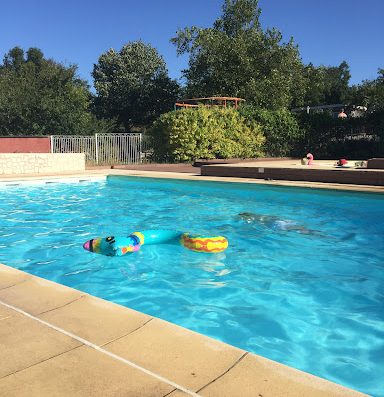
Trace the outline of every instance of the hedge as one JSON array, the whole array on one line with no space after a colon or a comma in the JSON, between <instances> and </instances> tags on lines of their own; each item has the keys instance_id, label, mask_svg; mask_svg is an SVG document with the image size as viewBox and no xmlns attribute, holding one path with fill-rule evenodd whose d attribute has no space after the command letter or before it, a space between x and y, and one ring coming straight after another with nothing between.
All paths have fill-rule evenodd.
<instances>
[{"instance_id":1,"label":"hedge","mask_svg":"<svg viewBox=\"0 0 384 397\"><path fill-rule=\"evenodd\" d=\"M263 148L266 155L272 157L281 157L301 155L301 151L299 145L303 138L303 131L293 114L288 109L270 110L257 108L247 105L240 108L241 115L247 119L260 124L262 128L262 131L266 139Z\"/></svg>"},{"instance_id":2,"label":"hedge","mask_svg":"<svg viewBox=\"0 0 384 397\"><path fill-rule=\"evenodd\" d=\"M230 108L220 108L216 107L208 108L202 106L197 108L189 108L177 110L163 114L155 121L149 133L153 137L154 147L154 157L155 161L184 162L192 161L198 158L208 159L221 158L251 158L263 156L262 146L265 140L260 124L250 119L245 119L237 110Z\"/></svg>"},{"instance_id":3,"label":"hedge","mask_svg":"<svg viewBox=\"0 0 384 397\"><path fill-rule=\"evenodd\" d=\"M327 113L299 114L297 118L304 133L301 145L303 152L309 151L314 154L316 158L331 159L339 158L358 159L365 159L384 156L384 111L377 111L358 118L336 119Z\"/></svg>"}]
</instances>

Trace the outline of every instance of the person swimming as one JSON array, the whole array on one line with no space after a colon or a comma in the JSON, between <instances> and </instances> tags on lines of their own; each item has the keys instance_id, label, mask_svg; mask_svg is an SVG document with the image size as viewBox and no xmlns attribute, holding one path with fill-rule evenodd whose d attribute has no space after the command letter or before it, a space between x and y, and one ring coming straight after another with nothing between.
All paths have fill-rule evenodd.
<instances>
[{"instance_id":1,"label":"person swimming","mask_svg":"<svg viewBox=\"0 0 384 397\"><path fill-rule=\"evenodd\" d=\"M285 220L273 215L267 215L259 214L248 212L242 212L237 215L241 220L249 224L256 223L263 225L268 228L280 230L285 231L295 231L299 233L306 234L316 234L316 232L306 228L307 227L302 226L291 220Z\"/></svg>"}]
</instances>

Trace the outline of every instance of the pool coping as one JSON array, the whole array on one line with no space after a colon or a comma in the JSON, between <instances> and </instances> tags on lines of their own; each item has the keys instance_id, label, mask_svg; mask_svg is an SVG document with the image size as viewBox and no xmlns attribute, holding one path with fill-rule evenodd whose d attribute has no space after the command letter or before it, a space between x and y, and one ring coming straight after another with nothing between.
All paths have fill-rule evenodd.
<instances>
[{"instance_id":1,"label":"pool coping","mask_svg":"<svg viewBox=\"0 0 384 397\"><path fill-rule=\"evenodd\" d=\"M175 397L184 395L217 396L315 396L367 396L362 393L220 342L157 318L149 316L50 281L45 280L4 265L0 265L0 337L8 355L0 364L0 388L9 395L28 396L49 396L53 389L57 396L81 396L91 394L103 396L121 395L123 390L127 395L144 396L150 395ZM243 178L201 177L195 174L186 174L120 170L93 170L82 173L59 175L29 175L0 178L0 183L25 182L34 183L94 180L104 179L109 175L121 175L178 179L203 180L319 188L318 183L288 183L284 181L262 181ZM383 188L376 186L348 186L328 183L328 189L383 192ZM25 341L35 347L33 353L25 347ZM59 376L65 370L65 383ZM111 383L116 377L118 385Z\"/></svg>"},{"instance_id":2,"label":"pool coping","mask_svg":"<svg viewBox=\"0 0 384 397\"><path fill-rule=\"evenodd\" d=\"M255 179L251 177L234 177L210 176L200 175L200 170L198 167L195 173L185 173L158 171L150 171L119 169L95 169L87 170L83 172L55 174L36 174L12 175L0 175L0 186L3 184L10 184L17 182L44 181L42 180L61 182L65 181L93 180L106 178L109 176L132 176L153 178L177 179L199 181L212 181L234 183L259 184L263 185L297 187L333 190L340 190L362 192L369 192L384 193L384 186L370 185L362 185L342 183L319 182L303 181L277 180L273 180Z\"/></svg>"},{"instance_id":3,"label":"pool coping","mask_svg":"<svg viewBox=\"0 0 384 397\"><path fill-rule=\"evenodd\" d=\"M322 397L331 396L350 397L367 396L364 394L210 338L168 322L101 299L79 291L0 264L0 333L5 352L0 363L0 387L4 395L31 396L68 396L92 395L97 396L129 395L142 396L242 396L277 396L292 397L301 396Z\"/></svg>"}]
</instances>

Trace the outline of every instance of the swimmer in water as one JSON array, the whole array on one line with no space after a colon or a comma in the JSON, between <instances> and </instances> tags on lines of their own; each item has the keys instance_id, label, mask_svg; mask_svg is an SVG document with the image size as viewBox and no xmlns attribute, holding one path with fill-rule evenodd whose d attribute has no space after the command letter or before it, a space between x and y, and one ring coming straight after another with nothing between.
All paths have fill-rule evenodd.
<instances>
[{"instance_id":1,"label":"swimmer in water","mask_svg":"<svg viewBox=\"0 0 384 397\"><path fill-rule=\"evenodd\" d=\"M317 234L316 232L308 229L303 226L299 225L295 222L290 220L285 220L273 215L265 215L247 212L242 212L237 215L243 221L250 224L253 223L258 223L263 225L269 228L281 230L286 231L295 231L299 233L306 234Z\"/></svg>"}]
</instances>

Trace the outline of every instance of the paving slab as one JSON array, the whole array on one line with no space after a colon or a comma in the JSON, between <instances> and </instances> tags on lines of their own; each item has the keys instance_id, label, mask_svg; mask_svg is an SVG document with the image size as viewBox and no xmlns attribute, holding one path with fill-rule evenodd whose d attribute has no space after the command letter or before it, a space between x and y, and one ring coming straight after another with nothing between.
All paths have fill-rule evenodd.
<instances>
[{"instance_id":1,"label":"paving slab","mask_svg":"<svg viewBox=\"0 0 384 397\"><path fill-rule=\"evenodd\" d=\"M240 361L240 362L221 377L198 392L205 397L230 397L234 396L249 397L362 397L366 395L303 372L256 355L249 354Z\"/></svg>"},{"instance_id":2,"label":"paving slab","mask_svg":"<svg viewBox=\"0 0 384 397\"><path fill-rule=\"evenodd\" d=\"M187 387L191 390L197 390L221 375L233 365L246 353L242 350L177 326L159 319L154 319L142 327L125 337L104 346L105 349L136 363L137 364Z\"/></svg>"},{"instance_id":3,"label":"paving slab","mask_svg":"<svg viewBox=\"0 0 384 397\"><path fill-rule=\"evenodd\" d=\"M39 314L65 305L85 295L85 293L66 287L57 288L57 284L37 277L31 278L23 282L7 288L0 289L0 300L17 307L31 314Z\"/></svg>"},{"instance_id":4,"label":"paving slab","mask_svg":"<svg viewBox=\"0 0 384 397\"><path fill-rule=\"evenodd\" d=\"M68 351L82 344L67 336L18 313L14 313L11 317L6 318L0 321L0 349L1 353L0 368L0 378L11 374ZM16 394L1 394L11 396ZM0 386L0 394L3 392Z\"/></svg>"},{"instance_id":5,"label":"paving slab","mask_svg":"<svg viewBox=\"0 0 384 397\"><path fill-rule=\"evenodd\" d=\"M0 320L11 317L12 316L16 313L14 310L10 309L5 306L1 304L0 305Z\"/></svg>"},{"instance_id":6,"label":"paving slab","mask_svg":"<svg viewBox=\"0 0 384 397\"><path fill-rule=\"evenodd\" d=\"M83 346L9 376L0 380L0 392L2 396L33 397L83 397L87 396L98 397L162 397L170 393L174 387L151 376L100 353L88 347Z\"/></svg>"},{"instance_id":7,"label":"paving slab","mask_svg":"<svg viewBox=\"0 0 384 397\"><path fill-rule=\"evenodd\" d=\"M8 267L5 267L0 264L0 290L17 284L26 281L26 280L31 278L32 277L28 274Z\"/></svg>"},{"instance_id":8,"label":"paving slab","mask_svg":"<svg viewBox=\"0 0 384 397\"><path fill-rule=\"evenodd\" d=\"M152 318L148 315L87 295L69 304L62 307L43 314L38 317L52 324L72 333L97 345L102 345L128 334L139 328Z\"/></svg>"}]
</instances>

